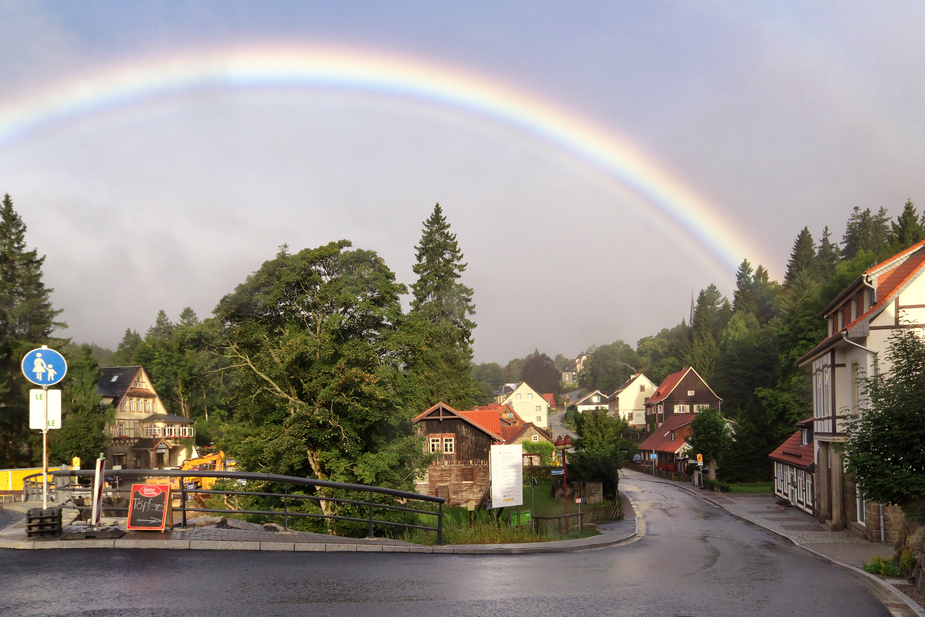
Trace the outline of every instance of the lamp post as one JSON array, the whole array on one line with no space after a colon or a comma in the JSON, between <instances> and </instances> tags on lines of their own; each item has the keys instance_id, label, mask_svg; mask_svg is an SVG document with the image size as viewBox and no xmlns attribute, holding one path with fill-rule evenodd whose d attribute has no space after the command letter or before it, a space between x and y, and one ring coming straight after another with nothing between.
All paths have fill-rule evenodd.
<instances>
[{"instance_id":1,"label":"lamp post","mask_svg":"<svg viewBox=\"0 0 925 617\"><path fill-rule=\"evenodd\" d=\"M567 477L567 449L573 444L567 433L565 436L558 436L554 444L555 448L562 453L563 473L563 486L564 514L568 515ZM569 518L566 516L566 533L569 533Z\"/></svg>"}]
</instances>

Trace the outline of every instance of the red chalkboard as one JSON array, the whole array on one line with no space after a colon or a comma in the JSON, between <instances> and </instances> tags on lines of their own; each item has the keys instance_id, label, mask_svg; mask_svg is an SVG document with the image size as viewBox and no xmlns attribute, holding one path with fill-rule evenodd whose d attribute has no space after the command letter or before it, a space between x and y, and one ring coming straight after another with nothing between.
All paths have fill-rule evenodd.
<instances>
[{"instance_id":1,"label":"red chalkboard","mask_svg":"<svg viewBox=\"0 0 925 617\"><path fill-rule=\"evenodd\" d=\"M132 484L126 530L155 530L163 532L168 523L172 526L172 509L170 501L170 484Z\"/></svg>"}]
</instances>

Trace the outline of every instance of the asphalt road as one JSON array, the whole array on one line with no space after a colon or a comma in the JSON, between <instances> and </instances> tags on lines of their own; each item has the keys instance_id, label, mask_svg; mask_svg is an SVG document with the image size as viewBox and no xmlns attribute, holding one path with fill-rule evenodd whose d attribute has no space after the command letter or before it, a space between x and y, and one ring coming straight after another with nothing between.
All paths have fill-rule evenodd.
<instances>
[{"instance_id":1,"label":"asphalt road","mask_svg":"<svg viewBox=\"0 0 925 617\"><path fill-rule=\"evenodd\" d=\"M161 616L233 616L309 615L466 616L622 615L635 616L792 616L802 614L840 617L890 615L859 580L841 570L740 521L678 489L635 478L623 486L641 506L646 518L646 537L627 546L587 552L537 555L481 556L335 553L328 554L136 550L0 551L0 615Z\"/></svg>"}]
</instances>

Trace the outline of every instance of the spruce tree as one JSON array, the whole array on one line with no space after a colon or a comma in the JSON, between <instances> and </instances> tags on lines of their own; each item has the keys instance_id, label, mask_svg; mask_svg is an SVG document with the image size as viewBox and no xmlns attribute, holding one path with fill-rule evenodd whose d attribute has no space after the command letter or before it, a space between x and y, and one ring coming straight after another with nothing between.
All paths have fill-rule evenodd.
<instances>
[{"instance_id":1,"label":"spruce tree","mask_svg":"<svg viewBox=\"0 0 925 617\"><path fill-rule=\"evenodd\" d=\"M792 249L790 258L787 264L787 270L784 281L784 286L789 289L793 286L796 279L800 274L808 274L811 278L815 278L817 274L817 267L815 247L813 239L808 227L804 227L797 236Z\"/></svg>"},{"instance_id":2,"label":"spruce tree","mask_svg":"<svg viewBox=\"0 0 925 617\"><path fill-rule=\"evenodd\" d=\"M862 211L857 205L849 218L843 238L843 257L849 260L862 251L870 251L877 257L883 257L882 253L889 249L890 229L888 214L884 208L880 208L874 215L869 208Z\"/></svg>"},{"instance_id":3,"label":"spruce tree","mask_svg":"<svg viewBox=\"0 0 925 617\"><path fill-rule=\"evenodd\" d=\"M470 318L476 310L472 301L473 290L459 281L468 264L463 262L463 255L438 202L424 225L420 241L416 247L416 262L412 269L419 279L412 285L412 300L408 324L423 341L409 361L420 378L419 394L421 406L443 401L459 409L469 408L475 401L477 387L470 374L472 355L472 334L475 324Z\"/></svg>"},{"instance_id":4,"label":"spruce tree","mask_svg":"<svg viewBox=\"0 0 925 617\"><path fill-rule=\"evenodd\" d=\"M21 374L20 363L23 355L31 349L48 343L52 332L65 324L54 321L61 311L53 309L50 299L51 289L46 288L42 280L42 268L45 257L39 257L36 250L27 250L25 238L26 226L14 209L11 198L7 193L0 208L0 408L4 409L0 417L0 467L21 466L33 463L30 447L27 420L28 407L27 392L29 385Z\"/></svg>"},{"instance_id":5,"label":"spruce tree","mask_svg":"<svg viewBox=\"0 0 925 617\"><path fill-rule=\"evenodd\" d=\"M903 211L897 218L896 222L891 223L891 248L894 253L904 250L925 239L925 228L920 220L914 203L908 198L904 205Z\"/></svg>"},{"instance_id":6,"label":"spruce tree","mask_svg":"<svg viewBox=\"0 0 925 617\"><path fill-rule=\"evenodd\" d=\"M824 229L816 254L818 271L822 281L827 281L835 272L836 267L841 257L841 252L837 244L830 241L831 233L827 225Z\"/></svg>"}]
</instances>

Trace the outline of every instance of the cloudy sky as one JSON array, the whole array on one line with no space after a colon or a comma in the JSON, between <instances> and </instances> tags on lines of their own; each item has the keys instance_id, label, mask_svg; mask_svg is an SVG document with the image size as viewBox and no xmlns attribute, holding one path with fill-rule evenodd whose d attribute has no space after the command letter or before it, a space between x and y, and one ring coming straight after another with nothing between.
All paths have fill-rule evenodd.
<instances>
[{"instance_id":1,"label":"cloudy sky","mask_svg":"<svg viewBox=\"0 0 925 617\"><path fill-rule=\"evenodd\" d=\"M463 281L474 289L476 306L475 360L504 362L535 350L574 356L588 346L622 339L631 343L687 317L692 294L712 283L731 295L736 266L744 257L781 279L793 240L804 225L818 238L827 224L839 240L853 206L900 210L907 197L925 206L925 45L925 6L920 3L736 2L423 2L19 2L0 0L0 191L9 193L28 227L28 244L46 255L45 278L74 340L115 347L127 327L145 333L160 308L173 318L187 305L203 316L283 244L295 250L343 238L380 253L402 282L413 283L414 245L436 201L441 203L470 265Z\"/></svg>"}]
</instances>

